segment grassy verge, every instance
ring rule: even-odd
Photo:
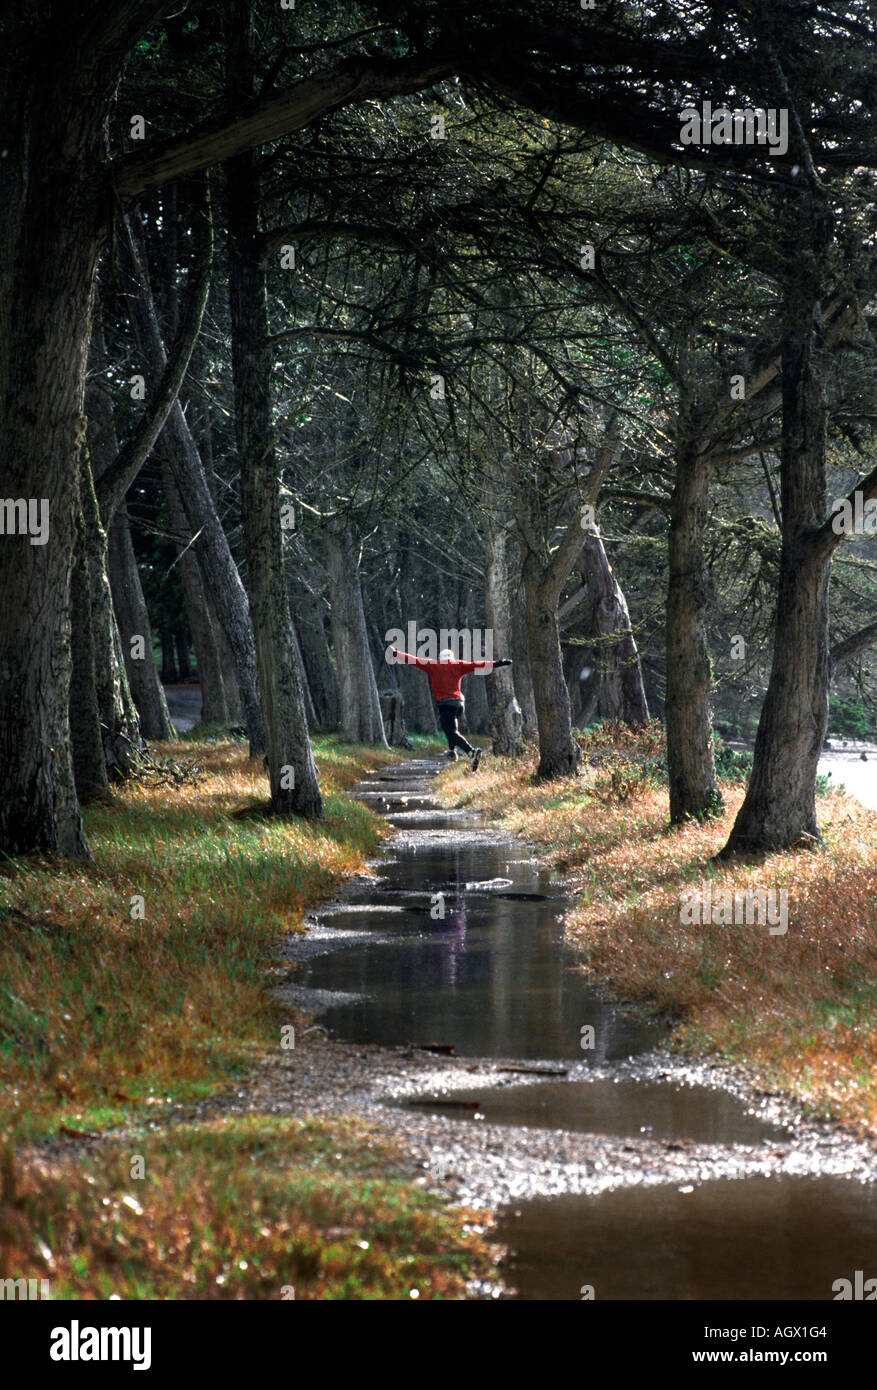
[[[185,1123],[185,1103],[219,1094],[276,1046],[281,1012],[265,989],[266,967],[283,936],[300,928],[303,913],[364,864],[385,833],[383,820],[341,794],[369,768],[396,756],[323,738],[315,747],[327,813],[323,823],[283,821],[267,815],[265,774],[236,743],[202,741],[157,748],[153,775],[114,793],[111,803],[88,808],[85,822],[94,862],[67,863],[29,856],[0,865],[0,1278],[49,1278],[52,1297],[380,1298],[461,1296],[467,1278],[486,1273],[490,1262],[471,1214],[445,1211],[379,1136],[348,1121],[260,1115]],[[122,1126],[127,1135],[87,1140]]]
[[[343,877],[361,868],[384,834],[381,819],[340,793],[369,765],[376,766],[390,755],[322,739],[316,748],[327,813],[323,823],[281,820],[265,814],[267,785],[263,773],[234,742],[157,749],[198,776],[179,783],[169,763],[165,779],[155,776],[117,791],[110,804],[88,808],[85,825],[94,858],[92,863],[21,859],[5,861],[0,876],[0,1126],[14,1122],[20,1139],[43,1138],[60,1130],[102,1130],[145,1109],[205,1096],[246,1068],[275,1024],[273,1008],[264,988],[265,962],[282,934],[299,928],[304,909],[330,893]]]
[[[133,1137],[125,1147],[106,1144],[94,1155],[30,1165],[1,1206],[0,1276],[48,1280],[50,1297],[57,1299],[336,1299],[461,1298],[469,1278],[489,1275],[493,1265],[477,1212],[445,1212],[440,1201],[413,1182],[398,1154],[370,1127],[350,1121],[251,1115]]]
[[[673,1042],[689,1052],[709,1053],[753,1070],[765,1086],[793,1094],[816,1114],[833,1117],[866,1133],[877,1134],[877,818],[850,798],[831,794],[818,802],[825,843],[821,850],[771,854],[758,863],[711,864],[710,860],[724,844],[743,795],[742,783],[724,783],[726,811],[719,819],[668,829],[668,794],[660,779],[660,736],[654,727],[642,740],[618,729],[585,736],[586,771],[582,777],[539,785],[532,783],[535,759],[517,764],[487,758],[476,776],[453,765],[445,775],[443,796],[448,805],[477,804],[501,824],[545,847],[547,859],[565,874],[575,904],[566,921],[570,941],[580,950],[585,965],[627,999],[649,1003],[679,1020]],[[721,891],[787,890],[789,927],[783,935],[758,925],[687,925],[681,920],[682,892],[709,881],[714,902]]]

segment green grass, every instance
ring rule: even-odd
[[[374,1128],[354,1121],[255,1115],[132,1135],[125,1145],[106,1145],[100,1152],[27,1172],[1,1205],[0,1276],[49,1279],[54,1299],[278,1299],[441,1299],[462,1297],[468,1278],[489,1276],[493,1261],[481,1233],[482,1213],[444,1211],[441,1199],[424,1191],[404,1161]]]
[[[379,765],[389,755],[322,739],[316,750],[324,787],[326,816],[323,822],[286,821],[266,814],[264,775],[235,744],[192,746],[204,776],[179,786],[131,784],[85,814],[94,863],[24,858],[4,863],[0,878],[0,1127],[13,1126],[19,1138],[43,1138],[63,1127],[99,1130],[146,1106],[198,1098],[237,1077],[276,1033],[276,1015],[264,988],[266,962],[284,935],[299,929],[304,909],[333,891],[344,876],[360,868],[384,835],[384,823],[367,808],[340,794],[366,764]]]

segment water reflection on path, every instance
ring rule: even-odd
[[[593,1197],[560,1197],[529,1202],[502,1217],[496,1238],[513,1248],[503,1272],[524,1300],[581,1299],[583,1285],[592,1285],[595,1299],[754,1299],[831,1300],[834,1280],[854,1277],[856,1268],[877,1276],[877,1189],[839,1178],[787,1177],[704,1183],[680,1191],[671,1186],[625,1189]]]
[[[378,865],[378,878],[360,882],[318,915],[325,927],[348,928],[338,948],[305,961],[300,981],[311,988],[341,993],[320,1019],[337,1039],[386,1045],[407,1044],[453,1048],[460,1057],[503,1058],[550,1067],[577,1064],[570,1079],[537,1080],[419,1097],[465,1126],[478,1122],[722,1146],[795,1144],[787,1132],[752,1115],[743,1102],[724,1090],[629,1076],[611,1065],[654,1049],[666,1035],[666,1025],[614,1001],[581,976],[563,940],[560,918],[568,905],[557,885],[528,848],[486,828],[470,812],[442,812],[430,795],[430,780],[442,764],[428,760],[400,765],[368,780],[358,792],[400,832]],[[597,1196],[562,1196],[528,1201],[505,1213],[497,1237],[511,1249],[503,1274],[522,1299],[577,1299],[588,1284],[597,1298],[742,1299],[829,1299],[832,1282],[862,1269],[877,1277],[877,1189],[840,1178],[784,1175],[686,1185],[634,1185]],[[583,1080],[581,1064],[600,1064],[600,1074]],[[582,1050],[582,1028],[593,1027],[593,1047]],[[447,1106],[448,1098],[477,1104]]]

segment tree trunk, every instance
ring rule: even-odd
[[[91,562],[91,610],[96,690],[107,774],[111,781],[127,777],[134,767],[142,738],[138,713],[130,691],[113,603],[108,570],[107,536],[100,522],[96,499],[92,496],[91,516],[85,515],[86,528],[90,530]],[[88,496],[84,493],[84,508],[89,508]]]
[[[96,688],[107,773],[109,780],[127,777],[134,765],[141,743],[139,719],[128,684],[113,603],[108,570],[107,533],[101,518],[98,491],[100,477],[118,456],[118,448],[106,378],[107,368],[102,319],[98,302],[95,312],[89,355],[89,377],[86,393],[88,421],[90,474],[84,471],[81,489],[83,516],[89,553],[91,585],[91,609]]]
[[[526,605],[515,601],[511,606],[511,655],[513,660],[514,684],[515,693],[521,708],[522,722],[522,738],[526,744],[533,744],[538,738],[538,723],[531,665]],[[519,593],[523,587],[521,560],[517,557],[513,572],[512,592]]]
[[[255,646],[247,595],[235,563],[181,408],[177,402],[165,428],[171,431],[172,468],[184,505],[190,530],[198,536],[194,544],[205,587],[209,590],[216,613],[232,652],[252,757],[262,755],[265,747],[264,724],[260,705]]]
[[[9,45],[0,57],[0,97],[4,110],[3,157],[0,161],[0,485],[3,496],[45,511],[49,530],[44,540],[22,528],[0,541],[0,592],[5,610],[0,637],[0,763],[5,791],[0,806],[0,850],[10,854],[46,850],[74,856],[87,852],[74,780],[69,718],[70,676],[70,587],[77,513],[78,464],[84,440],[84,385],[93,285],[99,248],[99,220],[88,189],[103,156],[104,103],[72,93],[61,56],[50,33]],[[40,96],[26,54],[43,43],[47,47],[38,68]]]
[[[535,557],[528,557],[524,571],[528,642],[538,729],[540,758],[536,775],[539,780],[574,775],[578,769],[583,754],[572,733],[569,693],[564,676],[558,624],[556,588],[553,584],[546,587],[532,574],[539,564]]]
[[[587,635],[595,637],[595,663],[599,684],[599,695],[607,719],[623,721],[633,728],[648,724],[649,715],[638,652],[632,632],[627,602],[610,566],[597,526],[585,538],[580,561],[582,582],[586,592],[585,600]]]
[[[255,156],[248,151],[226,164],[228,212],[229,276],[236,437],[240,464],[242,518],[247,547],[247,583],[254,634],[265,731],[272,807],[276,812],[322,817],[322,800],[309,737],[298,654],[286,586],[277,466],[273,442],[265,269],[257,242],[259,195]],[[253,92],[252,18],[249,0],[234,0],[228,28],[229,85],[232,98],[249,98]]]
[[[176,655],[177,668],[180,682],[186,682],[191,680],[192,673],[189,657],[187,635],[183,627],[179,626],[173,629],[173,638]]]
[[[109,567],[112,592],[129,684],[139,714],[141,733],[147,739],[172,741],[176,738],[154,660],[152,635],[147,608],[143,594],[130,532],[126,507],[122,506],[117,509],[110,527],[109,540]]]
[[[398,683],[403,698],[407,731],[428,735],[437,734],[438,730],[435,705],[426,676],[415,668],[407,667],[399,667]]]
[[[704,541],[708,512],[710,468],[700,455],[696,413],[684,407],[679,408],[675,480],[670,506],[669,545],[669,573],[666,624],[666,690],[665,709],[671,824],[721,813],[723,801],[716,778],[711,703],[712,667],[707,639],[708,587],[704,556]]]
[[[567,509],[574,519],[564,526],[555,541],[556,529],[548,527],[543,513],[539,475],[531,470],[521,480],[516,513],[523,558],[522,573],[526,611],[528,648],[537,722],[540,757],[536,775],[538,780],[575,775],[581,761],[581,750],[572,733],[570,700],[564,673],[559,631],[558,605],[561,592],[581,551],[583,537],[572,494],[568,500]]]
[[[396,535],[396,549],[401,552],[400,566],[393,611],[387,625],[380,634],[381,639],[378,678],[379,690],[390,689],[396,686],[402,693],[406,731],[434,736],[438,731],[435,703],[425,674],[408,665],[397,666],[387,670],[385,656],[387,646],[386,631],[395,626],[406,632],[409,619],[418,623],[424,620],[426,612],[423,602],[424,591],[433,587],[438,577],[434,573],[425,575],[421,550],[412,545],[407,533],[402,529]],[[414,507],[412,520],[418,525],[427,524],[428,519]]]
[[[179,678],[176,663],[176,645],[174,639],[173,628],[161,628],[159,634],[159,642],[161,653],[161,672],[160,677],[162,685],[176,684]]]
[[[407,737],[404,714],[404,698],[399,690],[381,695],[381,704],[386,736],[391,747],[400,746],[410,749],[412,746]]]
[[[510,538],[508,528],[488,523],[486,532],[485,609],[487,627],[492,633],[492,650],[496,657],[511,656],[512,650],[509,554]],[[489,725],[494,755],[517,757],[523,750],[521,707],[515,695],[514,670],[514,666],[494,670],[486,689],[489,711]]]
[[[571,717],[574,727],[585,728],[598,705],[599,683],[596,677],[594,649],[583,641],[567,637],[562,648],[564,675],[570,699]],[[584,670],[589,671],[587,676],[582,675]]]
[[[169,461],[166,456],[167,439],[161,438],[156,451],[161,460],[162,480],[171,531],[183,537],[178,546],[180,572],[186,610],[194,644],[202,699],[201,724],[226,726],[231,722],[225,694],[219,650],[206,600],[197,558],[189,536],[186,516]]]
[[[121,639],[112,598],[108,561],[107,556],[106,581],[106,588],[111,610],[114,653],[113,673],[118,673],[122,719],[118,736],[127,743],[132,766],[136,765],[136,756],[144,746],[138,711],[135,704],[128,679]],[[131,730],[129,743],[124,731]],[[128,766],[121,770],[127,772]],[[100,699],[100,684],[98,690]]]
[[[337,728],[339,719],[338,687],[324,627],[322,603],[301,585],[297,585],[291,603],[305,671],[314,709],[315,727],[323,732]]]
[[[814,361],[821,332],[819,291],[827,229],[817,208],[802,208],[797,226],[800,239],[790,262],[798,272],[785,284],[783,304],[781,490],[782,549],[771,674],[756,737],[753,768],[747,792],[722,855],[759,852],[815,843],[820,837],[815,802],[816,771],[827,728],[830,671],[828,658],[829,590],[832,549],[820,532],[827,510],[826,481],[826,414],[819,365]]]
[[[222,673],[222,682],[229,723],[233,727],[241,727],[244,723],[244,711],[237,676],[237,667],[229,644],[221,623],[217,615],[208,586],[204,582],[202,574],[202,589],[216,640]]]
[[[343,740],[388,746],[382,720],[379,696],[369,645],[363,603],[359,570],[350,533],[346,528],[330,528],[326,532],[327,564],[331,601],[331,615],[340,703],[340,733]]]
[[[71,605],[72,619],[71,652],[70,717],[75,785],[80,802],[84,804],[108,793],[107,771],[101,734],[100,717],[96,687],[92,621],[90,553],[82,505],[82,494],[86,485],[83,475],[78,502],[77,535],[71,581]],[[82,473],[87,475],[87,487],[91,489],[91,480],[86,457],[83,450]]]
[[[488,677],[474,673],[466,677],[465,698],[467,727],[470,732],[481,734],[490,732],[490,710],[488,698],[488,689],[494,678],[492,675]]]
[[[305,712],[307,728],[312,730],[317,728],[317,716],[304,662],[300,643],[292,615],[289,616],[292,627],[293,649]]]

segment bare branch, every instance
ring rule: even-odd
[[[838,668],[848,663],[860,655],[877,642],[877,620],[832,647],[829,653],[829,663],[833,674]]]

